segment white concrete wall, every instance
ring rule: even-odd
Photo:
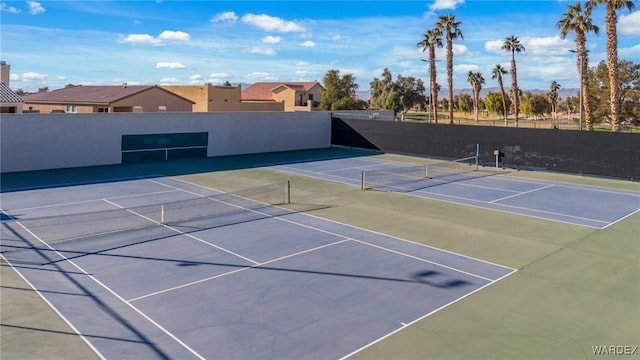
[[[3,114],[0,120],[0,172],[10,172],[114,164],[121,163],[121,135],[127,135],[159,133],[209,132],[208,156],[218,156],[320,148],[330,147],[331,141],[331,120],[329,112],[294,113],[277,112],[223,113],[136,113],[80,114]]]

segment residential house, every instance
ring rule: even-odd
[[[33,94],[23,96],[25,110],[45,113],[53,112],[84,113],[137,112],[192,112],[193,101],[158,86],[152,85],[130,85],[124,84],[120,86],[97,86],[89,85],[69,86],[61,89]]]
[[[0,61],[0,113],[22,113],[23,105],[24,102],[22,98],[12,90],[10,88],[10,66],[4,61]]]
[[[284,105],[284,111],[306,111],[319,110],[318,106],[323,88],[319,82],[261,82],[255,83],[242,91],[242,102],[282,102]]]
[[[193,102],[192,112],[199,112],[228,111],[284,111],[284,106],[282,102],[271,101],[258,103],[256,102],[245,102],[242,98],[242,93],[241,86],[219,86],[206,83],[202,85],[161,85],[161,87],[190,100]]]

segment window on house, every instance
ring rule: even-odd
[[[107,113],[109,112],[109,108],[107,107],[98,107],[97,110],[98,113]]]
[[[166,106],[159,106],[158,108],[158,112],[166,112]]]
[[[133,108],[133,112],[136,113],[141,113],[143,110],[142,106],[134,106]]]
[[[77,113],[77,105],[66,105],[65,111],[68,113]]]
[[[308,100],[311,101],[313,100],[313,94],[308,94]]]

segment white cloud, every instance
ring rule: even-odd
[[[16,14],[20,13],[21,11],[21,10],[15,7],[6,5],[5,3],[1,3],[0,6],[0,11]]]
[[[281,41],[281,37],[277,36],[267,36],[262,39],[262,42],[270,44],[274,44],[282,42]]]
[[[620,48],[618,52],[619,54],[620,59],[631,59],[629,60],[640,58],[640,44],[639,44],[629,48]]]
[[[33,15],[37,15],[45,12],[46,10],[41,4],[41,3],[34,1],[27,1],[27,4],[29,8],[29,13]]]
[[[280,18],[274,17],[268,15],[262,14],[257,15],[255,14],[248,14],[242,17],[243,22],[260,28],[267,31],[288,32],[305,32],[306,28],[291,21],[286,21]]]
[[[504,44],[504,40],[490,40],[485,43],[485,49],[487,52],[498,53],[503,53],[502,46]]]
[[[184,67],[186,66],[179,62],[158,62],[156,65],[156,69],[179,69],[186,68]]]
[[[159,83],[162,85],[174,84],[179,82],[178,78],[172,77],[168,78],[163,78],[159,80]]]
[[[525,52],[529,54],[540,55],[566,54],[568,50],[575,47],[575,43],[568,39],[562,39],[559,35],[551,37],[540,37],[534,38],[528,37],[524,37],[520,40],[525,48]]]
[[[300,44],[303,47],[305,47],[310,48],[315,47],[316,43],[310,40],[308,40]]]
[[[261,54],[263,55],[272,56],[276,55],[276,53],[274,49],[268,48],[253,47],[249,49],[250,54],[251,53]]]
[[[634,36],[640,36],[640,11],[637,11],[630,14],[624,14],[619,17],[618,22],[618,31],[622,34]]]
[[[196,75],[192,75],[189,79],[193,81],[197,80],[201,80],[202,78],[203,77],[199,74],[194,74]]]
[[[190,40],[190,35],[187,33],[179,31],[163,31],[158,37],[158,39],[162,40],[179,41],[186,41]]]
[[[254,72],[246,75],[245,76],[246,78],[256,80],[273,80],[276,79],[269,74],[270,73],[260,72]]]
[[[481,70],[480,66],[473,64],[461,64],[457,65],[454,65],[454,72],[459,73],[467,74],[469,71],[478,72]]]
[[[434,3],[429,6],[430,11],[441,10],[452,10],[456,9],[457,6],[464,3],[464,0],[435,0]]]
[[[134,45],[148,45],[157,46],[161,44],[161,40],[158,39],[148,34],[129,34],[121,41]]]
[[[211,79],[216,79],[214,78],[220,79],[227,78],[231,76],[227,73],[213,73],[209,75],[210,80]]]
[[[304,71],[300,70],[295,72],[296,76],[301,77],[307,77],[312,76],[316,73],[315,72],[309,71]]]
[[[524,53],[534,55],[553,55],[566,54],[569,49],[573,49],[575,47],[575,43],[568,39],[563,39],[558,35],[550,37],[523,37],[519,38],[520,42],[524,47],[525,49]],[[490,40],[485,43],[485,51],[494,53],[503,54],[508,53],[508,52],[502,49],[504,43],[504,39],[498,40]]]
[[[21,80],[26,81],[40,81],[48,79],[48,75],[36,73],[34,72],[26,72],[21,75]]]
[[[187,33],[180,31],[172,31],[166,30],[161,33],[158,37],[154,37],[149,34],[130,34],[125,37],[121,39],[122,42],[127,43],[134,45],[146,45],[157,46],[161,45],[165,41],[189,41],[191,36]]]
[[[212,23],[223,22],[236,23],[238,19],[238,16],[232,11],[228,12],[224,12],[216,14],[215,16],[211,18],[210,22]]]

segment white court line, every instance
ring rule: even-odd
[[[546,189],[554,186],[553,184],[542,187],[523,192],[519,192],[516,194],[496,199],[492,200],[487,203],[493,203],[504,200],[512,198],[531,193]]]
[[[347,238],[328,244],[323,245],[284,256],[261,263],[250,266],[243,267],[235,270],[201,279],[176,286],[157,291],[130,299],[128,301],[135,301],[183,288],[191,286],[233,274],[251,269],[258,268],[267,264],[311,252],[324,248],[332,246],[353,240],[354,239]]]
[[[33,207],[25,208],[13,209],[10,211],[17,212],[15,211],[36,210],[66,206],[84,204],[94,202],[101,202],[105,199],[101,198],[97,198],[93,199],[86,200],[73,202],[61,203],[49,205]],[[111,197],[108,199],[117,199],[137,197],[142,196],[162,194],[166,193],[175,192],[175,190],[163,190],[165,191],[152,192],[140,194],[134,194],[126,195]]]
[[[329,219],[323,218],[315,215],[303,213],[292,213],[288,215],[296,215],[308,217],[321,220],[322,221],[328,222],[355,229],[372,234],[405,242],[439,251],[453,255],[466,258],[494,266],[511,270],[515,270],[514,268],[465,255],[442,249],[432,246],[401,238],[379,232],[348,224],[343,223]],[[281,217],[276,217],[274,218],[280,221],[284,221],[296,225],[342,238],[346,238],[344,235],[294,221]],[[205,186],[188,182],[184,180],[168,177],[172,180],[204,188],[215,192],[215,190]],[[460,272],[464,272],[461,269]]]
[[[344,360],[373,345],[381,341],[418,322],[449,306],[458,302],[495,283],[518,271],[514,269],[513,271],[499,278],[480,287],[475,290],[468,293],[422,316],[408,323],[401,322],[402,327],[395,330],[352,352],[340,358],[340,360]]]
[[[124,209],[133,214],[143,218],[154,223],[158,225],[163,226],[181,235],[183,235],[197,241],[209,246],[220,250],[252,263],[257,264],[256,261],[243,256],[232,251],[206,241],[188,233],[186,233],[169,225],[163,224],[155,220],[145,216],[130,209],[127,209],[119,205],[108,200],[104,199],[107,202],[122,209]]]
[[[89,348],[93,350],[97,356],[101,359],[106,360],[106,357],[100,353],[100,351],[88,340],[86,336],[75,327],[72,322],[65,317],[26,277],[19,271],[13,265],[4,255],[0,254],[0,255],[4,260],[15,272],[49,307],[51,309],[69,326],[73,332],[83,340]],[[23,228],[33,235],[30,230],[26,229],[22,224],[18,224]],[[43,241],[34,235],[35,238],[41,242]]]
[[[160,330],[170,337],[195,356],[200,359],[206,359],[173,334],[136,307],[116,293],[116,292],[103,283],[94,276],[86,271],[70,259],[49,245],[18,221],[17,223],[32,236],[43,244],[64,260],[65,260],[97,284],[106,290],[133,310]]]
[[[493,279],[488,278],[461,270],[445,265],[422,258],[404,253],[399,251],[394,250],[377,245],[369,243],[365,241],[354,239],[354,241],[376,248],[399,255],[406,257],[435,265],[442,267],[474,277],[491,282]]]
[[[613,225],[625,219],[634,215],[635,214],[640,212],[640,209],[637,209],[637,210],[626,215],[604,226],[602,229],[605,229],[612,225]]]

